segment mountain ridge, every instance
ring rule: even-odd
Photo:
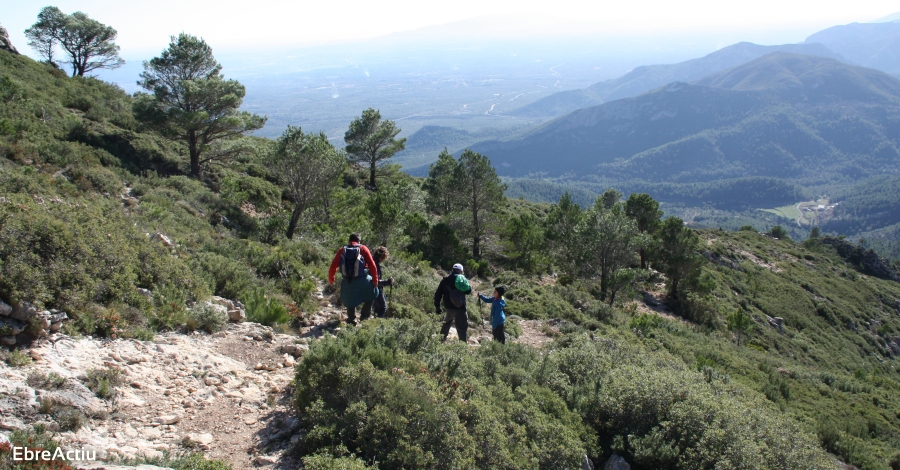
[[[648,170],[642,170],[638,162],[651,166],[654,181],[670,180],[670,175],[659,173],[664,166],[679,167],[684,182],[748,176],[783,176],[786,169],[795,168],[812,184],[816,177],[802,167],[819,160],[833,172],[849,175],[877,173],[899,157],[895,136],[900,127],[900,80],[878,71],[847,65],[831,59],[777,52],[692,83],[672,83],[642,95],[578,110],[536,128],[513,140],[483,142],[470,147],[502,164],[498,171],[506,176],[524,176],[536,173],[553,176],[577,172],[583,176],[589,167],[611,178],[648,178]],[[874,155],[874,160],[858,157],[864,154]],[[655,158],[667,165],[651,164]],[[771,70],[780,72],[772,79]]]
[[[618,99],[635,96],[675,81],[692,82],[705,76],[752,60],[772,52],[783,51],[840,59],[840,56],[821,44],[790,44],[771,46],[764,46],[746,42],[742,42],[721,49],[703,57],[673,64],[650,65],[637,67],[621,77],[597,83],[583,89],[560,92],[549,96],[511,112],[508,114],[531,116],[558,116],[581,108],[600,104]]]

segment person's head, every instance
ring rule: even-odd
[[[347,242],[351,244],[354,243],[360,243],[360,237],[358,233],[352,233],[349,237],[349,241]]]
[[[381,262],[386,261],[390,256],[388,249],[384,246],[378,246],[375,250],[373,255],[376,261]]]
[[[462,274],[464,273],[464,269],[462,265],[463,264],[457,263],[453,265],[452,269],[452,273],[455,274]]]
[[[501,285],[497,286],[496,286],[494,290],[494,294],[495,298],[502,298],[505,294],[507,290],[505,286]]]

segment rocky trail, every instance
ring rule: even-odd
[[[217,333],[167,333],[155,335],[154,340],[73,338],[54,331],[25,350],[33,361],[28,365],[13,368],[0,361],[0,435],[39,424],[56,433],[56,440],[65,448],[95,452],[98,459],[110,462],[142,456],[154,457],[191,450],[203,451],[209,458],[228,460],[236,470],[258,467],[299,468],[299,464],[286,452],[301,422],[290,412],[294,366],[312,342],[345,327],[343,312],[319,293],[321,311],[307,317],[304,326],[293,334],[281,334],[268,327],[249,322],[228,323],[225,330]],[[539,347],[550,341],[556,327],[536,321],[519,321],[523,333],[516,341]],[[489,327],[470,328],[470,346],[492,340]],[[77,468],[96,468],[97,462],[76,462]],[[98,377],[105,378],[109,387],[98,392]],[[457,339],[454,328],[448,341]]]

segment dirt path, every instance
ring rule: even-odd
[[[321,311],[309,316],[297,335],[277,334],[270,328],[253,323],[231,323],[219,334],[158,334],[153,341],[125,340],[102,340],[54,335],[29,350],[34,363],[13,369],[0,361],[0,433],[41,423],[58,433],[58,440],[67,448],[94,450],[101,459],[129,458],[141,455],[153,457],[186,449],[201,450],[209,457],[231,461],[235,470],[267,466],[296,469],[300,464],[284,453],[301,422],[289,410],[295,361],[308,349],[308,344],[328,333],[334,334],[342,326],[334,321],[345,316],[324,297],[320,297]],[[519,321],[524,333],[515,341],[539,347],[552,340],[553,327],[542,321]],[[86,387],[88,375],[98,370],[116,370],[121,382],[105,400]],[[88,416],[83,425],[75,432],[61,429],[57,412],[71,406]],[[489,327],[471,328],[469,342],[473,347],[492,339]],[[455,329],[448,340],[456,340]]]

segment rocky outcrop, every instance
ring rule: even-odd
[[[246,320],[246,310],[244,306],[240,301],[232,300],[217,296],[212,296],[207,302],[207,303],[225,314],[230,322],[235,323],[239,323]]]
[[[26,343],[36,338],[46,337],[49,333],[59,332],[68,316],[65,312],[53,309],[49,310],[40,310],[30,303],[24,302],[14,308],[0,299],[0,345],[11,347],[20,344]]]
[[[11,44],[7,30],[0,24],[0,50],[4,50],[18,55],[19,54],[15,47]]]
[[[604,466],[603,465],[603,470],[629,470],[632,468],[630,466],[624,458],[614,453],[606,462]]]
[[[896,272],[885,259],[880,258],[872,249],[867,250],[844,239],[827,236],[822,238],[820,243],[833,246],[836,250],[839,256],[845,260],[850,266],[862,273],[883,279],[900,282],[900,273]]]

